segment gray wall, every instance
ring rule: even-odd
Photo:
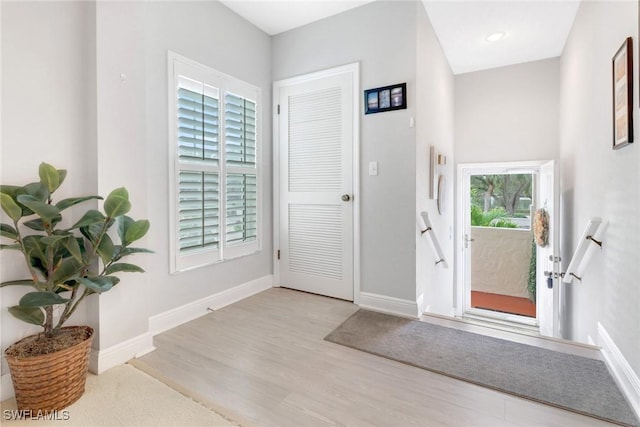
[[[361,291],[415,301],[416,266],[415,231],[415,153],[415,128],[409,128],[410,117],[414,116],[416,108],[416,9],[423,6],[417,2],[396,2],[378,1],[314,23],[274,36],[272,42],[272,80],[278,80],[359,61],[361,89],[371,88],[406,82],[408,90],[408,109],[370,115],[361,115],[360,193],[361,209]],[[368,176],[368,164],[371,160],[379,162],[379,176]]]
[[[85,112],[95,101],[95,86],[84,70],[95,69],[95,52],[90,40],[95,40],[94,9],[91,4],[66,2],[58,3],[2,2],[1,38],[2,90],[2,122],[0,151],[1,183],[21,185],[38,180],[38,165],[43,161],[68,170],[66,181],[56,195],[56,200],[81,194],[90,194],[95,191],[94,164],[84,163],[96,138],[91,136],[95,130],[90,121],[85,121]],[[2,319],[1,344],[2,350],[16,340],[41,329],[14,319],[5,308],[15,305],[24,292],[24,288],[2,288],[2,302],[0,313]],[[24,278],[23,260],[16,251],[1,251],[1,281]],[[69,324],[86,324],[86,319],[83,311],[77,311]],[[77,220],[82,211],[74,210],[70,221]]]
[[[582,2],[561,59],[560,155],[562,170],[562,253],[564,261],[568,261],[589,218],[599,216],[608,222],[603,250],[595,253],[583,275],[583,281],[566,286],[566,300],[568,319],[564,325],[571,338],[584,342],[591,340],[598,343],[597,328],[600,322],[636,373],[640,375],[640,258],[640,154],[637,142],[620,150],[612,151],[612,82],[611,59],[627,36],[633,36],[636,45],[638,32],[638,4],[634,2]],[[635,139],[638,140],[638,103],[637,46],[634,46],[634,101]]]
[[[104,349],[147,333],[149,317],[272,273],[271,207],[271,42],[268,36],[217,2],[2,2],[2,182],[19,184],[37,180],[37,166],[43,160],[70,171],[60,197],[99,193],[105,197],[115,187],[127,186],[133,204],[132,217],[151,219],[150,233],[140,245],[154,250],[156,254],[136,256],[135,261],[148,271],[143,275],[123,275],[121,285],[99,297],[89,297],[85,312],[78,310],[71,323],[100,327],[93,347]],[[177,275],[169,275],[168,173],[167,56],[168,49],[260,87],[263,101],[263,224],[263,250],[259,254]],[[15,304],[24,290],[7,288],[2,291],[2,349],[21,337],[39,330],[13,319],[5,308]],[[2,280],[22,278],[23,271],[15,254],[2,252]]]
[[[552,160],[558,158],[558,115],[560,86],[559,75],[559,58],[544,60],[457,75],[455,79],[455,136],[455,155],[457,163],[515,161],[526,160]]]
[[[272,274],[272,244],[271,227],[272,221],[271,166],[272,140],[271,117],[271,38],[218,2],[180,2],[145,2],[144,24],[147,136],[147,193],[149,208],[149,218],[154,229],[149,238],[149,246],[154,248],[156,267],[148,272],[154,297],[148,301],[151,316],[261,277]],[[262,251],[258,254],[174,275],[169,274],[169,208],[167,85],[167,49],[261,88],[263,105],[262,120],[262,141],[263,217]]]
[[[452,315],[454,306],[454,267],[453,226],[454,222],[453,195],[455,173],[454,168],[454,78],[425,10],[420,4],[417,15],[417,43],[416,47],[417,69],[416,98],[416,193],[415,198],[416,212],[427,211],[433,224],[434,231],[443,250],[449,268],[435,265],[436,256],[427,235],[423,235],[416,230],[416,298],[422,296],[423,307],[426,311],[445,315]],[[438,213],[436,201],[429,198],[429,148],[432,144],[440,154],[447,156],[447,166],[440,166],[439,173],[446,175],[447,185],[445,209],[442,215]]]

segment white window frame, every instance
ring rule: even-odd
[[[174,52],[168,51],[168,71],[169,175],[170,269],[173,274],[253,254],[262,250],[262,215],[263,211],[262,194],[262,104],[261,89],[257,87],[182,56]],[[217,88],[219,96],[219,154],[217,166],[204,166],[197,163],[181,162],[178,155],[177,137],[178,133],[177,106],[177,92],[180,76]],[[179,191],[178,182],[180,170],[193,170],[217,173],[219,185],[219,244],[217,248],[205,248],[193,250],[188,253],[181,253],[178,242],[179,233],[178,204]],[[256,168],[248,167],[227,166],[225,162],[226,149],[224,132],[225,116],[224,105],[226,92],[256,101]],[[257,182],[256,220],[257,232],[255,241],[226,244],[226,185],[228,173],[255,174]]]

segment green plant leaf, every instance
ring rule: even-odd
[[[42,162],[39,167],[39,175],[41,182],[45,185],[48,190],[50,194],[59,188],[61,183],[59,173],[54,167],[49,164]]]
[[[17,199],[19,203],[20,203],[27,207],[37,214],[46,223],[53,223],[53,219],[61,218],[60,214],[60,210],[56,207],[40,201],[34,197],[30,195],[25,194],[23,195],[19,195]]]
[[[77,276],[80,271],[82,267],[81,263],[74,258],[67,258],[57,267],[53,273],[52,282],[55,284],[63,283]]]
[[[90,226],[94,224],[100,224],[104,223],[105,219],[106,219],[102,213],[96,210],[88,210],[79,221],[70,228],[71,229],[81,228]]]
[[[75,278],[81,283],[89,289],[97,293],[105,292],[109,290],[114,286],[114,282],[111,278],[104,276],[106,277]]]
[[[29,279],[25,279],[21,280],[18,280],[8,281],[0,283],[0,287],[13,286],[22,285],[35,287],[33,280]]]
[[[97,251],[105,265],[109,263],[113,259],[114,253],[114,245],[109,235],[105,234],[102,238],[97,248]]]
[[[45,321],[45,316],[42,310],[38,307],[33,307],[13,306],[8,308],[8,310],[14,317],[27,323],[42,326]]]
[[[126,215],[121,215],[123,216],[118,217],[118,234],[121,242],[125,243],[126,241],[126,233],[130,226],[130,225],[134,223],[134,220],[130,217]]]
[[[83,263],[82,253],[82,249],[79,244],[77,239],[73,236],[68,236],[63,242],[64,247],[68,250],[72,257],[78,261],[79,263]]]
[[[48,200],[50,194],[47,187],[42,183],[38,182],[28,184],[23,187],[25,193],[35,198],[35,199],[44,203]]]
[[[128,256],[137,253],[154,253],[153,251],[148,249],[142,248],[138,248],[126,247],[121,250],[120,253],[121,256]]]
[[[53,246],[62,240],[67,238],[69,236],[59,235],[53,235],[49,236],[43,236],[40,240],[42,243],[48,246]]]
[[[67,175],[67,170],[63,169],[62,169],[57,170],[57,171],[59,175],[59,184],[61,185],[64,181]]]
[[[35,235],[31,235],[23,237],[23,244],[27,252],[28,253],[39,258],[45,258],[45,245],[42,244],[40,240],[43,236]]]
[[[0,192],[7,194],[17,203],[17,196],[21,194],[27,194],[25,187],[16,186],[10,185],[0,185]],[[28,216],[34,213],[26,207],[21,205],[22,212],[22,216]],[[37,185],[42,186],[39,182]]]
[[[19,244],[17,243],[13,243],[15,244],[0,244],[0,250],[5,250],[3,249],[12,250],[21,250],[21,248]]]
[[[145,270],[136,265],[127,263],[116,263],[111,265],[106,269],[105,274],[109,275],[118,272],[140,272],[141,274]]]
[[[18,238],[17,231],[14,227],[8,224],[2,223],[0,225],[0,236],[15,240]]]
[[[40,231],[44,231],[46,230],[44,221],[40,218],[39,218],[24,222],[23,225],[33,230]]]
[[[87,196],[85,197],[69,198],[59,201],[55,206],[62,211],[63,210],[83,202],[94,199],[102,200],[103,198],[99,196]]]
[[[69,301],[69,300],[61,297],[57,294],[53,292],[43,291],[39,291],[37,292],[31,292],[24,295],[19,301],[19,305],[23,307],[43,307],[52,305],[63,304]]]
[[[22,216],[22,208],[14,201],[12,197],[5,193],[0,193],[0,203],[3,211],[14,221],[18,221]]]
[[[141,248],[132,248],[120,246],[119,245],[115,247],[115,255],[113,261],[118,261],[123,258],[127,256],[132,255],[136,253],[155,253],[152,251],[147,249]]]
[[[0,185],[0,193],[4,193],[10,196],[11,196],[11,198],[15,200],[18,195],[21,194],[25,194],[25,190],[24,187],[12,185]]]
[[[150,227],[150,224],[148,220],[139,220],[132,223],[128,228],[125,235],[125,240],[122,242],[127,245],[143,237],[148,231]]]
[[[104,206],[104,210],[108,217],[113,218],[126,214],[131,208],[131,204],[129,201],[129,196],[127,190],[123,187],[114,190],[108,195],[105,201]]]

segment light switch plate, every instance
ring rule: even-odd
[[[373,176],[377,176],[378,174],[378,162],[374,161],[370,161],[372,162],[369,162],[369,175]]]

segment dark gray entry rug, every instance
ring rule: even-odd
[[[422,322],[360,309],[324,339],[329,341],[482,386],[625,426],[640,426],[639,421],[613,380],[604,362],[588,358],[563,353]]]

